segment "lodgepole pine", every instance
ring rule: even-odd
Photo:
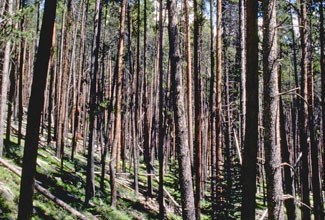
[[[307,83],[308,71],[308,44],[307,9],[307,2],[304,0],[300,0],[300,28],[301,50],[302,50],[301,57],[301,66],[300,95],[301,97],[299,101],[300,107],[298,115],[300,140],[300,149],[302,153],[301,174],[300,179],[301,183],[301,187],[302,201],[305,205],[301,206],[302,220],[311,220],[311,212],[308,206],[310,206],[309,173],[309,164],[308,160],[309,156],[309,149],[307,128],[308,126],[308,107],[307,103],[308,95]]]
[[[280,119],[279,115],[280,111],[279,98],[278,53],[278,41],[277,43],[278,36],[276,16],[277,9],[276,8],[277,0],[264,0],[263,3],[263,79],[264,98],[263,103],[263,115],[264,137],[265,161],[265,166],[267,190],[268,219],[273,220],[280,220],[284,219],[283,200],[282,201],[283,191],[282,184],[281,161],[280,126]]]
[[[9,80],[10,72],[10,63],[11,49],[12,43],[10,39],[9,38],[5,44],[4,55],[2,67],[2,82],[1,86],[0,113],[0,158],[1,158],[3,154],[4,141],[3,134],[4,136],[5,115],[7,111],[7,96]],[[8,16],[12,16],[13,10],[13,4],[14,4],[13,0],[8,0],[7,5],[8,3],[7,10]],[[9,25],[13,22],[9,19]]]
[[[180,40],[178,25],[178,12],[176,0],[168,0],[167,6],[168,8],[168,16],[169,50],[170,66],[172,89],[172,104],[174,112],[175,127],[176,133],[176,147],[179,166],[179,178],[182,203],[182,213],[183,219],[189,220],[191,219],[195,220],[195,210],[193,188],[192,182],[191,165],[190,155],[188,143],[188,133],[186,123],[185,111],[184,94],[182,82],[182,70],[181,72],[182,65],[181,61]]]
[[[121,122],[122,88],[123,58],[125,30],[125,24],[126,10],[127,0],[124,0],[121,2],[120,21],[119,40],[118,45],[117,64],[116,71],[117,75],[116,94],[115,114],[114,129],[114,134],[112,147],[111,154],[111,159],[109,164],[110,170],[110,174],[111,196],[111,207],[116,207],[117,194],[116,183],[116,164],[115,166],[117,155],[118,149],[120,145],[121,133]]]
[[[57,0],[45,0],[43,20],[40,35],[39,43],[34,69],[32,88],[28,107],[27,126],[23,159],[22,170],[18,210],[18,220],[26,220],[31,219],[33,210],[33,198],[35,179],[37,154],[39,137],[39,132],[41,113],[43,108],[45,87],[51,47],[56,10]]]
[[[99,73],[99,61],[98,61],[101,30],[102,5],[102,0],[96,0],[96,12],[94,20],[94,31],[92,49],[91,61],[90,82],[90,88],[89,92],[90,98],[89,121],[88,142],[87,165],[86,170],[85,201],[85,204],[88,204],[89,200],[94,196],[95,190],[95,185],[94,164],[94,145],[96,136],[95,135],[95,119],[96,113],[95,113],[97,105],[97,93],[96,95],[97,90],[96,86],[97,82],[97,76]]]
[[[258,41],[259,41],[258,34],[258,25],[257,21],[258,9],[258,2],[254,0],[247,0],[246,9],[246,56],[246,104],[246,122],[243,153],[242,176],[242,197],[241,218],[242,220],[255,219],[255,212],[256,202],[255,198],[256,190],[256,176],[257,170],[256,170],[258,142],[258,108],[259,104],[258,97]]]
[[[165,133],[164,128],[165,130],[164,121],[164,90],[163,86],[164,80],[163,57],[164,56],[163,47],[163,10],[164,5],[163,0],[159,0],[159,30],[158,57],[159,87],[159,93],[158,97],[159,107],[159,114],[158,119],[159,123],[158,128],[159,126],[158,143],[158,150],[159,172],[159,187],[158,192],[159,214],[159,218],[163,220],[168,218],[167,217],[164,201],[164,141]]]

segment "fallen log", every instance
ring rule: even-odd
[[[47,198],[52,201],[54,202],[65,210],[69,212],[73,215],[82,220],[86,220],[90,219],[66,203],[55,196],[43,187],[41,186],[36,182],[35,183],[35,189],[42,194]],[[3,166],[7,168],[18,176],[21,177],[21,171],[16,168],[12,165],[10,164],[6,161],[1,158],[0,157],[0,162]]]

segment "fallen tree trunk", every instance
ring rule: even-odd
[[[65,210],[69,212],[73,215],[82,220],[86,220],[90,219],[66,203],[55,196],[43,187],[41,186],[36,182],[35,181],[35,186],[36,190],[45,196],[45,197],[54,202]],[[7,162],[1,158],[0,157],[0,162],[3,166],[7,168],[18,176],[21,177],[21,170],[17,170],[20,168],[16,168],[12,165]]]

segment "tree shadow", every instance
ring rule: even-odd
[[[22,156],[21,158],[20,151],[22,150],[21,146],[13,142],[6,139],[4,141],[5,146],[4,151],[4,156],[9,159],[13,160],[15,164],[21,166],[22,164]]]
[[[60,171],[63,173],[55,173],[50,176],[44,174],[38,173],[36,174],[36,178],[40,185],[47,189],[55,196],[70,205],[76,208],[81,208],[83,204],[82,200],[81,199],[76,197],[73,193],[68,191],[62,186],[58,185],[56,180],[54,178],[58,177],[62,179],[62,182],[68,185],[71,185],[76,186],[76,185],[81,183],[82,188],[84,184],[83,182],[80,178],[73,175],[67,172],[63,171]]]
[[[55,220],[55,218],[51,216],[46,214],[44,210],[39,207],[35,206],[33,207],[34,209],[34,214],[32,215],[37,216],[41,219],[51,220]]]
[[[159,215],[159,214],[151,209],[152,208],[146,207],[146,205],[138,201],[135,202],[127,198],[119,198],[124,201],[125,204],[128,204],[128,208],[134,209],[134,210],[138,211],[138,212],[146,215],[147,219],[158,219]]]

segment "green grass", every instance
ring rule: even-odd
[[[13,200],[10,200],[6,199],[2,193],[0,193],[0,219],[15,219],[17,215],[17,204],[16,206],[19,196],[19,189],[20,179],[14,174],[12,172],[1,166],[0,167],[0,173],[1,173],[0,177],[0,181],[1,187],[4,186],[8,189],[13,196]],[[3,188],[0,190],[3,191]]]
[[[144,205],[138,199],[134,194],[134,191],[118,186],[118,192],[121,198],[118,199],[117,208],[115,209],[110,208],[110,203],[108,177],[107,175],[105,183],[106,187],[106,192],[104,193],[99,190],[99,183],[100,175],[96,174],[95,180],[96,190],[96,194],[87,207],[84,206],[85,181],[86,177],[85,175],[86,159],[83,154],[76,154],[74,162],[65,157],[63,169],[61,169],[61,161],[54,157],[55,153],[53,148],[49,146],[43,146],[38,149],[37,170],[36,180],[40,182],[43,187],[59,198],[73,207],[91,218],[95,216],[99,219],[116,219],[120,220],[127,219],[157,219],[157,213]],[[14,196],[13,201],[7,201],[0,193],[0,219],[16,219],[18,211],[18,205],[20,178],[4,167],[0,165],[0,183],[8,187]],[[33,219],[68,219],[66,220],[75,219],[71,214],[61,208],[53,202],[48,200],[42,195],[36,192],[34,198],[34,210]],[[14,137],[9,145],[10,152],[5,152],[5,157],[10,164],[14,164],[20,166],[22,162],[23,148],[17,145],[17,139]],[[96,158],[95,167],[95,171],[100,171],[99,158]]]
[[[71,147],[66,146],[65,150],[64,165],[61,169],[61,161],[55,157],[55,149],[51,146],[41,146],[38,151],[37,168],[37,174],[36,178],[44,188],[79,211],[90,217],[95,216],[99,219],[119,219],[158,219],[158,207],[156,199],[158,191],[158,183],[155,178],[152,178],[154,193],[154,197],[146,201],[143,195],[139,196],[135,196],[134,190],[130,190],[130,188],[117,184],[118,190],[118,194],[117,207],[114,209],[110,208],[109,175],[106,176],[105,185],[105,193],[99,189],[100,173],[100,161],[98,156],[95,157],[95,169],[96,173],[95,178],[96,194],[87,207],[84,206],[84,202],[86,171],[86,157],[81,153],[76,154],[73,162],[69,159]],[[6,169],[0,166],[0,173],[6,173],[0,176],[0,182],[6,180],[5,184],[12,190],[15,196],[14,201],[10,202],[4,200],[0,198],[0,209],[3,211],[0,214],[0,219],[15,219],[17,215],[17,209],[20,179],[16,176]],[[34,201],[34,219],[75,219],[69,213],[59,207],[53,202],[48,200],[42,195],[36,193]],[[169,165],[170,169],[166,171],[164,178],[164,187],[179,204],[181,204],[181,197],[179,187],[178,168],[176,160],[172,160]],[[11,164],[21,165],[21,161],[23,149],[16,144],[17,139],[14,138],[10,145],[10,152],[6,152],[5,156]],[[202,199],[201,205],[202,207],[202,220],[210,219],[209,215],[211,208],[211,204],[208,197]],[[147,176],[143,175],[139,175],[139,189],[142,194],[146,192]],[[128,170],[130,164],[126,164],[127,170],[131,174],[122,177],[128,180],[132,187],[134,174],[133,169]],[[146,168],[143,160],[139,161],[139,174],[146,174]],[[168,219],[181,220],[179,213],[173,213],[167,212]],[[258,208],[264,210],[264,206],[260,205],[262,200],[258,199]],[[155,160],[154,167],[157,173],[158,170],[158,162]],[[172,202],[166,199],[166,205],[172,205]]]

